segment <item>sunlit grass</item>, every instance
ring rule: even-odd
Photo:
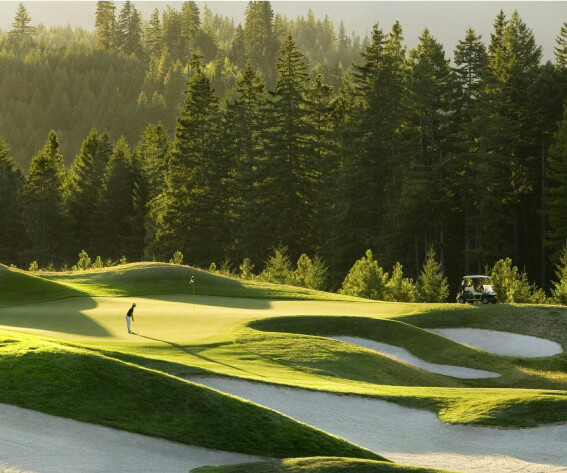
[[[143,263],[80,273],[51,273],[30,279],[23,271],[10,284],[20,296],[11,296],[11,307],[0,308],[0,324],[36,334],[116,360],[184,378],[203,374],[227,376],[285,385],[378,397],[408,406],[430,409],[446,422],[512,426],[530,426],[567,420],[565,399],[567,355],[563,354],[544,359],[525,359],[496,356],[458,344],[422,329],[433,327],[470,327],[503,330],[548,338],[567,346],[567,319],[565,310],[557,307],[510,306],[460,306],[456,304],[407,304],[370,301],[297,288],[247,282],[176,265]],[[401,346],[426,361],[497,372],[501,374],[500,378],[466,380],[434,374],[357,346],[329,339],[333,335],[351,335]],[[54,285],[65,298],[44,302],[48,291],[28,292],[25,286],[42,287],[43,282]],[[135,322],[139,335],[127,335],[124,314],[132,302],[137,302]],[[195,299],[188,283],[190,275],[196,275],[197,287]],[[40,296],[26,303],[26,293]]]

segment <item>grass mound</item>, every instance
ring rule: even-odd
[[[193,469],[190,473],[356,473],[450,473],[445,470],[441,470],[400,465],[388,463],[366,460],[361,460],[349,458],[337,458],[320,457],[316,458],[294,458],[262,462],[232,465],[216,466],[210,466]]]
[[[34,275],[28,272],[12,269],[0,264],[0,307],[34,303],[85,295],[82,291]]]
[[[147,262],[127,264],[115,267],[79,272],[55,273],[44,273],[40,277],[95,296],[120,296],[192,293],[192,288],[189,284],[191,276],[195,276],[195,286],[197,295],[205,295],[231,297],[313,300],[356,300],[351,297],[303,288],[252,281],[242,280],[223,276],[187,266],[162,263]]]
[[[0,402],[6,403],[50,414],[199,446],[250,454],[280,458],[293,456],[336,455],[383,460],[380,456],[268,409],[168,375],[109,358],[89,351],[62,345],[36,337],[0,331]]]

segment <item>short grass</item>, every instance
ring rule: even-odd
[[[209,467],[202,467],[191,470],[191,473],[354,473],[450,473],[444,470],[440,470],[400,465],[374,461],[348,458],[326,457],[321,457],[317,458],[298,458],[277,460],[262,462],[233,465],[229,465]]]
[[[18,363],[19,375],[11,380],[22,386],[3,389],[4,402],[35,408],[47,407],[60,415],[82,419],[80,404],[65,405],[67,391],[80,399],[87,391],[93,409],[88,418],[110,425],[122,414],[112,409],[102,413],[95,400],[104,405],[110,380],[104,377],[104,372],[126,368],[136,375],[142,373],[147,385],[174,383],[182,392],[192,385],[175,378],[199,375],[221,375],[299,387],[371,396],[434,411],[446,422],[519,427],[567,421],[567,354],[532,360],[495,356],[454,343],[422,329],[432,327],[465,327],[488,328],[545,337],[567,346],[567,310],[555,307],[511,306],[501,304],[485,307],[450,304],[404,304],[369,301],[304,289],[241,281],[182,266],[146,263],[75,273],[28,273],[0,267],[0,324],[14,331],[6,339],[35,335],[35,340],[57,349],[58,356],[49,355],[27,343],[5,343],[5,350],[18,349],[0,363],[2,375]],[[401,346],[427,361],[500,372],[501,378],[465,380],[433,374],[365,349],[327,338],[333,335],[352,335]],[[68,385],[58,385],[62,395],[29,389],[35,384],[56,377],[56,365],[71,352],[74,368],[69,370]],[[124,314],[133,301],[138,303],[135,314],[138,335],[127,335]],[[119,427],[135,430],[147,428],[138,409]],[[119,383],[113,388],[118,394],[129,393],[129,383]],[[161,436],[180,430],[169,426],[149,434]],[[248,452],[239,442],[216,447]],[[294,446],[273,456],[299,456]],[[168,401],[166,415],[173,416],[174,408],[181,399]],[[192,274],[197,281],[195,299],[188,282]],[[326,455],[329,451],[311,452],[301,451],[301,455]],[[219,432],[225,427],[213,423],[210,432]],[[237,424],[242,412],[226,419]],[[87,384],[82,373],[93,373]],[[217,412],[213,409],[200,414],[211,416]],[[104,380],[97,389],[94,385],[98,378]],[[182,441],[197,443],[193,437]],[[360,453],[340,456],[364,456]],[[253,423],[264,422],[260,416]]]
[[[199,446],[271,457],[326,455],[342,455],[385,460],[378,455],[258,405],[164,374],[88,351],[63,345],[20,333],[1,331],[0,336],[0,402],[12,404],[46,413]]]

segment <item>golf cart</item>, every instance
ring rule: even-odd
[[[492,287],[489,276],[481,275],[468,275],[463,277],[457,298],[457,302],[462,304],[467,303],[481,302],[484,304],[495,304],[497,301],[497,297]]]

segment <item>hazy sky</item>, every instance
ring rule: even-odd
[[[562,25],[567,21],[567,1],[406,1],[292,1],[288,2],[272,1],[274,13],[280,13],[291,19],[305,15],[310,7],[317,18],[323,19],[326,13],[337,29],[342,19],[348,32],[354,30],[361,37],[370,32],[374,23],[378,23],[383,30],[389,31],[394,21],[399,20],[403,28],[406,45],[411,49],[417,44],[419,36],[426,26],[435,38],[444,45],[447,56],[452,56],[454,48],[458,41],[464,38],[467,28],[471,27],[482,36],[485,44],[489,43],[494,20],[501,8],[509,17],[516,9],[524,21],[533,31],[537,44],[543,47],[544,60],[553,59],[553,50]],[[88,29],[94,29],[95,1],[43,1],[23,1],[32,18],[32,24],[79,26]],[[207,5],[212,11],[234,19],[235,23],[243,22],[247,1],[207,1]],[[8,32],[20,1],[0,1],[0,29]],[[145,20],[155,8],[163,9],[168,3],[172,8],[180,9],[181,2],[171,1],[133,1]],[[118,12],[124,2],[116,1]],[[206,2],[197,2],[201,8]]]

